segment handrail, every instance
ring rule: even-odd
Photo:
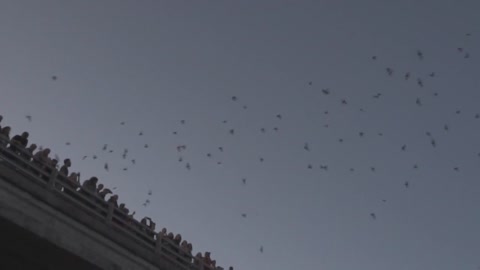
[[[144,247],[161,256],[182,269],[187,270],[205,270],[214,268],[205,264],[203,258],[197,258],[188,252],[184,251],[180,246],[170,239],[152,230],[148,227],[134,219],[130,217],[119,209],[96,194],[84,189],[80,186],[72,189],[70,180],[66,177],[58,172],[56,168],[43,164],[41,169],[36,163],[41,163],[41,161],[36,159],[29,153],[21,148],[18,149],[20,153],[15,152],[8,148],[4,145],[0,144],[0,161],[6,161],[9,167],[26,176],[47,187],[48,192],[54,192],[69,200],[84,211],[102,220],[108,225],[113,227],[132,238],[144,244]],[[52,170],[49,174],[46,169]],[[28,159],[24,158],[27,153]]]

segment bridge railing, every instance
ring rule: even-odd
[[[74,183],[52,166],[47,165],[36,159],[28,152],[23,149],[19,149],[15,152],[0,143],[0,162],[14,170],[18,173],[23,175],[34,184],[42,186],[47,192],[61,196],[72,202],[75,206],[91,216],[100,220],[124,234],[129,236],[133,240],[150,250],[162,258],[169,261],[174,264],[180,269],[185,270],[209,270],[214,268],[205,264],[202,259],[193,257],[190,253],[185,251],[177,244],[170,239],[152,230],[148,227],[123,212],[112,203],[108,203],[96,193],[92,193],[87,190],[83,189],[79,183]]]

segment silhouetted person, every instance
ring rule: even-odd
[[[28,146],[23,152],[22,150],[22,157],[29,161],[31,160],[33,156],[33,152],[37,149],[37,145],[35,144],[30,144],[29,148]]]
[[[67,180],[65,183],[64,190],[65,194],[76,197],[78,196],[76,190],[81,186],[80,183],[80,175],[76,173],[72,172],[66,179]]]
[[[194,259],[194,263],[193,263],[196,269],[203,269],[202,266],[203,264],[204,266],[203,258],[201,252],[198,252],[193,259]]]
[[[83,183],[82,188],[83,193],[85,193],[91,196],[92,196],[95,194],[98,181],[98,178],[96,177],[91,177],[91,178],[87,180]]]
[[[68,170],[71,165],[71,163],[70,159],[66,159],[65,158],[64,163],[61,168],[60,167],[59,173],[66,177],[69,175],[69,170]]]
[[[13,152],[20,153],[20,150],[26,148],[28,144],[28,140],[29,134],[28,132],[24,132],[20,135],[15,135],[10,141],[10,145],[9,150],[10,148]]]
[[[212,265],[212,261],[210,257],[210,252],[205,252],[204,257],[204,263],[206,266],[211,267]]]
[[[4,127],[0,130],[0,143],[2,146],[6,146],[10,141],[10,136],[11,128],[8,126]]]
[[[127,208],[126,207],[124,203],[121,203],[119,206],[119,210],[126,214],[127,216],[129,213],[129,209]]]
[[[113,193],[110,189],[106,188],[105,189],[103,184],[99,184],[97,188],[97,192],[98,196],[104,200],[105,200],[106,195],[109,194],[113,194]]]
[[[53,171],[57,169],[58,164],[58,160],[56,159],[50,159],[48,163],[47,162],[46,170],[47,174],[50,175],[51,175]]]
[[[110,203],[113,204],[114,207],[117,208],[118,208],[118,195],[115,195],[111,196],[108,200],[109,205]]]
[[[180,259],[178,260],[182,263],[185,263],[185,261],[189,263],[190,265],[191,261],[191,256],[189,251],[188,242],[185,240],[183,240],[180,245],[180,255],[182,259]]]
[[[42,178],[43,179],[48,181],[49,176],[47,175],[46,174],[46,168],[51,161],[49,157],[50,151],[49,147],[45,149],[41,150],[34,154],[33,159],[33,163],[41,173],[37,172]]]

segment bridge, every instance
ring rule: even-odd
[[[0,246],[1,257],[0,262],[0,269],[17,270],[66,270],[207,270],[214,269],[204,263],[201,258],[196,258],[181,249],[169,239],[130,217],[113,205],[87,192],[79,192],[70,186],[67,179],[54,168],[48,170],[0,144],[0,232],[2,239]]]

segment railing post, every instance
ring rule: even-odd
[[[162,242],[163,238],[163,235],[159,234],[161,233],[157,233],[156,236],[155,251],[157,254],[161,254],[162,252],[163,240]]]
[[[55,186],[56,180],[57,182],[58,171],[54,168],[53,168],[48,184],[48,188],[49,190],[53,190]]]
[[[108,210],[106,220],[107,218],[106,223],[110,225],[112,222],[114,210],[114,206],[112,202],[111,202],[109,203],[108,204]]]

